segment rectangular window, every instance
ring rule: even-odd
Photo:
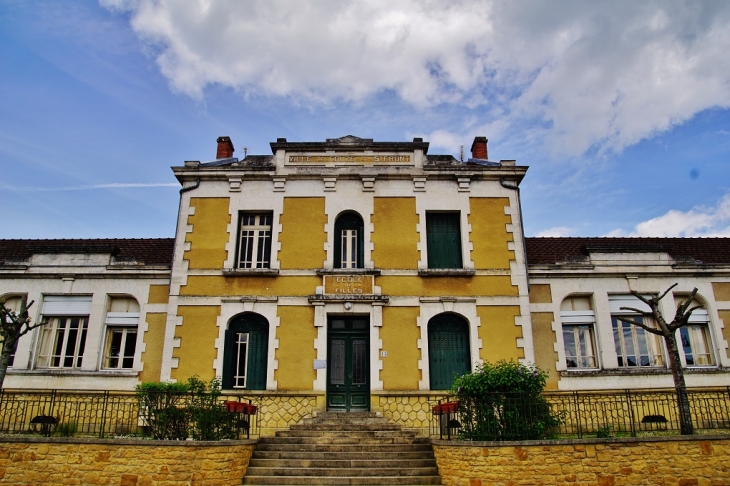
[[[691,314],[688,325],[680,328],[680,334],[681,346],[684,353],[687,366],[714,366],[715,362],[712,341],[709,328],[709,317],[706,309],[697,309]]]
[[[426,212],[428,267],[436,269],[462,268],[461,234],[460,231],[460,214],[457,212]]]
[[[594,369],[598,368],[595,349],[594,324],[595,320],[593,311],[583,311],[561,311],[561,318],[563,333],[563,337],[566,360],[566,365],[568,369]]]
[[[358,262],[358,234],[357,230],[351,229],[343,229],[341,232],[341,264],[340,268],[357,268]]]
[[[41,368],[81,368],[88,326],[88,317],[72,316],[67,317],[52,317],[48,325],[44,326],[41,335],[37,365]]]
[[[135,299],[130,297],[110,297],[105,323],[106,331],[102,368],[107,369],[132,369],[134,364],[139,316],[139,305]]]
[[[272,213],[241,213],[240,217],[239,226],[240,230],[239,234],[237,268],[270,268],[270,259],[272,232]]]
[[[632,324],[618,320],[618,316],[612,316],[613,332],[616,353],[619,367],[664,367],[664,358],[662,352],[660,337]],[[651,319],[635,315],[626,315],[626,317],[653,327]]]
[[[43,318],[49,320],[48,324],[42,327],[40,332],[36,362],[36,366],[40,368],[81,368],[88,328],[88,317],[91,307],[91,296],[46,296],[41,311]]]
[[[248,353],[249,333],[236,333],[236,340],[235,344],[236,348],[236,358],[235,373],[233,379],[234,381],[233,388],[245,388],[246,386],[247,367],[248,359]]]
[[[17,314],[20,310],[22,297],[12,297],[6,298],[4,306],[9,310]],[[9,363],[9,367],[12,367],[14,363],[15,353],[15,349],[13,349],[10,358]],[[0,344],[0,349],[2,349],[3,344]],[[17,349],[17,340],[15,346]]]
[[[137,335],[137,328],[121,328],[109,327],[107,329],[105,353],[104,354],[104,368],[117,369],[131,369],[133,366]]]

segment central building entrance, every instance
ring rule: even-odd
[[[369,335],[369,317],[352,317],[330,316],[328,320],[327,399],[327,409],[334,411],[368,411],[370,400]]]

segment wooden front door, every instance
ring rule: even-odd
[[[327,402],[327,410],[344,411],[369,411],[370,394],[369,370],[369,321],[367,317],[347,317],[333,316],[328,319]]]

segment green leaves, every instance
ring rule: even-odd
[[[515,393],[526,394],[530,396],[537,396],[542,392],[546,384],[547,374],[535,366],[530,366],[514,362],[501,360],[494,364],[487,362],[477,366],[476,370],[455,379],[451,392],[461,396],[467,396],[477,398],[490,394],[499,393]]]

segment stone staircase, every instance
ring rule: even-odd
[[[388,423],[386,419],[366,412],[337,413],[320,411],[314,419],[307,419],[304,423],[293,426],[290,430],[277,432],[276,436],[261,438],[253,454],[243,481],[244,485],[437,485],[441,482],[429,439],[417,436],[414,432],[401,430],[399,426]]]

